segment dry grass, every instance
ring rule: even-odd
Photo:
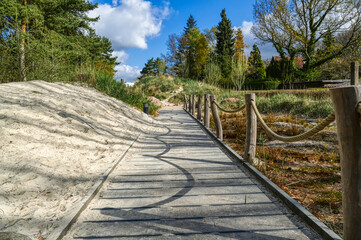
[[[263,160],[264,164],[256,167],[271,180],[338,234],[342,236],[342,211],[341,204],[342,200],[341,191],[340,159],[335,134],[331,134],[335,131],[334,127],[330,127],[324,131],[310,138],[310,140],[320,142],[318,147],[283,145],[285,146],[267,146],[271,141],[261,127],[258,125],[258,144],[256,152],[257,157]],[[220,113],[224,135],[224,141],[241,155],[244,154],[246,131],[246,121],[244,113],[238,113],[232,114]],[[313,126],[311,121],[301,116],[283,115],[270,114],[265,116],[265,120],[272,128],[276,133],[284,135],[297,135],[305,130],[301,128],[309,128]],[[272,126],[273,122],[285,122],[299,125],[300,126],[282,127]],[[215,130],[213,121],[211,121],[211,128]],[[324,147],[323,143],[329,147]]]

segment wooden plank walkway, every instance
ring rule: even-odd
[[[320,239],[315,233],[302,223],[252,177],[235,163],[225,154],[184,110],[162,110],[159,117],[168,128],[168,134],[157,136],[142,136],[133,146],[126,157],[109,177],[103,188],[79,218],[64,239],[246,239]]]

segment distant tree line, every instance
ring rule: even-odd
[[[180,35],[174,34],[170,35],[168,41],[168,53],[160,58],[148,60],[141,72],[142,76],[164,74],[168,74],[184,78],[189,78],[227,87],[234,87],[241,88],[245,80],[246,73],[249,68],[247,65],[247,59],[244,53],[245,46],[241,29],[233,29],[231,22],[227,17],[224,8],[221,13],[221,20],[217,26],[202,33],[197,26],[197,22],[191,14],[188,19],[183,31]]]
[[[263,42],[272,44],[278,53],[281,59],[277,64],[273,63],[274,72],[279,72],[282,77],[282,81],[290,82],[294,79],[299,79],[305,81],[310,81],[320,79],[333,79],[349,77],[349,69],[351,61],[357,61],[361,59],[361,2],[350,0],[257,0],[254,6],[254,16],[256,23],[252,30],[256,37]],[[296,66],[297,58],[302,58],[302,66]]]
[[[223,8],[221,15],[221,19],[217,26],[203,32],[198,29],[196,21],[191,14],[183,31],[180,35],[174,34],[170,35],[168,41],[168,51],[166,55],[156,61],[162,61],[162,67],[156,71],[149,71],[149,67],[154,60],[149,60],[142,72],[142,76],[162,74],[168,74],[180,77],[190,78],[229,88],[252,88],[273,89],[280,85],[296,81],[310,81],[324,79],[339,79],[349,77],[349,67],[351,61],[361,60],[361,1],[319,0],[308,1],[304,0],[257,0],[254,6],[254,15],[256,22],[252,30],[256,37],[263,43],[271,43],[279,55],[274,57],[269,61],[262,60],[261,53],[257,45],[253,45],[248,59],[244,52],[245,46],[241,29],[233,27]]]
[[[90,23],[97,21],[99,18],[90,18],[85,14],[89,11],[95,9],[98,5],[86,0],[43,0],[39,1],[33,0],[0,0],[0,82],[23,81],[37,79],[54,81],[59,80],[72,80],[78,78],[83,78],[87,71],[93,70],[100,71],[113,77],[115,70],[116,60],[112,55],[113,50],[110,42],[107,38],[96,35],[94,30],[90,27]]]

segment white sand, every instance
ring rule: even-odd
[[[17,232],[35,239],[45,236],[58,227],[59,221],[66,215],[68,210],[84,197],[96,180],[110,167],[115,163],[139,134],[157,133],[165,133],[166,129],[160,126],[158,122],[118,100],[105,96],[95,90],[61,83],[49,83],[41,81],[0,84],[0,218],[0,232]]]

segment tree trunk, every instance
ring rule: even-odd
[[[27,26],[27,22],[26,17],[24,17],[22,18],[21,29],[21,33],[20,52],[20,73],[21,81],[27,81],[26,75],[26,71],[25,52],[25,41]],[[28,5],[27,4],[27,0],[24,0],[24,6]]]

